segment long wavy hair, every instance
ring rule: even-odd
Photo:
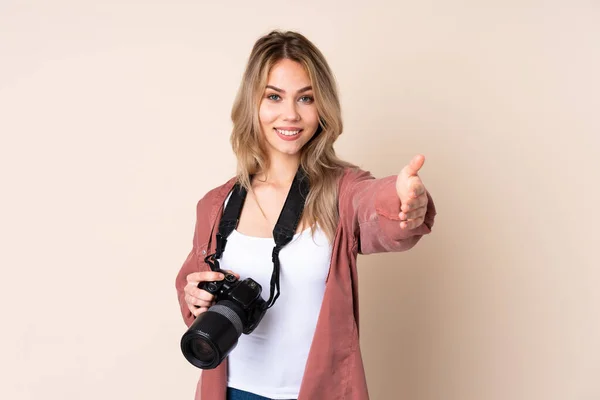
[[[334,143],[342,132],[343,128],[340,104],[335,79],[323,55],[315,45],[301,34],[296,32],[275,30],[257,40],[251,52],[232,110],[233,130],[231,136],[231,143],[237,159],[237,179],[247,190],[251,191],[251,176],[268,169],[269,161],[259,119],[260,102],[266,88],[268,75],[272,67],[278,62],[284,59],[290,59],[304,66],[311,80],[320,122],[316,134],[301,148],[301,165],[308,176],[310,184],[310,193],[306,201],[302,218],[304,223],[310,227],[314,234],[317,222],[332,243],[338,222],[338,180],[345,168],[355,166],[337,157],[333,148]]]

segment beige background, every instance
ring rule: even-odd
[[[346,129],[336,146],[340,155],[381,177],[397,173],[416,152],[428,157],[422,175],[440,210],[434,232],[410,252],[360,257],[362,345],[372,399],[457,400],[600,400],[600,278],[598,250],[600,63],[600,4],[596,1],[371,1],[360,7],[344,2],[153,2],[0,1],[0,66],[1,281],[0,399],[191,399],[199,371],[186,362],[177,347],[184,328],[175,299],[174,278],[190,247],[196,201],[207,191],[233,175],[235,163],[228,141],[232,101],[253,41],[274,27],[302,31],[324,51],[339,81]]]

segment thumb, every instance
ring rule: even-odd
[[[416,176],[423,165],[425,161],[425,157],[423,155],[419,154],[419,155],[414,156],[410,162],[404,169],[405,174],[408,176]]]

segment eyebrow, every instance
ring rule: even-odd
[[[266,87],[281,93],[286,93],[285,90],[281,89],[271,85],[267,85]],[[296,92],[299,93],[305,92],[307,91],[312,90],[312,86],[307,86],[305,87],[300,89]]]

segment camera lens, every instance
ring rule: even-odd
[[[231,285],[224,284],[219,286],[220,293],[216,293],[217,303],[197,317],[183,336],[181,340],[181,350],[188,361],[198,368],[207,369],[216,368],[235,347],[242,333],[251,334],[266,312],[266,303],[260,295],[262,289],[260,285],[250,278],[240,282],[233,275],[229,276],[234,279]]]
[[[198,368],[207,369],[216,368],[237,344],[238,339],[243,331],[243,322],[246,318],[245,313],[237,304],[227,300],[223,300],[211,307],[205,312],[199,315],[181,339],[181,350],[188,361]]]
[[[202,338],[197,338],[190,343],[190,350],[193,356],[197,359],[203,363],[211,363],[215,357],[215,353],[211,346]]]

